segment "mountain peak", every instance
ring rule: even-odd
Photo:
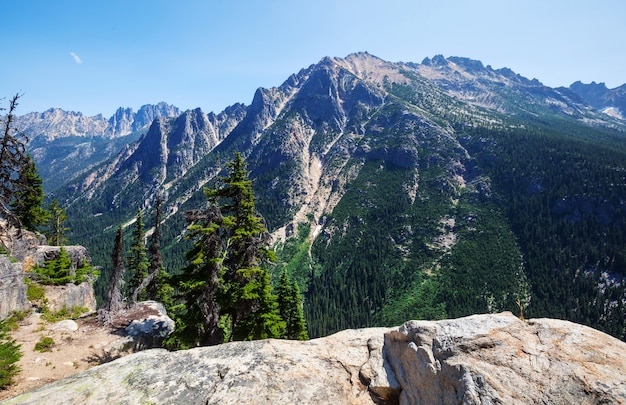
[[[597,83],[593,81],[589,84],[585,84],[580,81],[577,81],[568,88],[577,94],[588,103],[598,110],[605,111],[609,115],[617,117],[623,117],[626,113],[626,85],[613,89],[608,89],[604,82]]]

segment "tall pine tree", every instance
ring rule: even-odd
[[[19,169],[14,194],[14,198],[11,204],[12,211],[26,230],[36,231],[36,226],[44,224],[48,220],[49,214],[42,206],[45,195],[43,188],[43,181],[37,172],[36,166],[34,161],[30,155],[26,155],[23,163]]]
[[[26,152],[26,145],[29,141],[24,134],[18,132],[13,128],[14,114],[20,95],[16,94],[10,101],[8,114],[2,118],[3,122],[3,128],[0,140],[0,215],[4,217],[10,224],[21,229],[21,224],[19,219],[15,213],[10,209],[11,205],[16,197],[16,193],[19,188],[18,174],[26,164],[27,157]]]
[[[153,231],[150,237],[150,243],[148,248],[149,264],[147,271],[148,275],[141,282],[135,290],[138,294],[145,289],[147,299],[159,301],[167,308],[172,305],[171,299],[173,290],[168,281],[169,277],[163,266],[160,243],[161,235],[162,207],[163,197],[159,193],[156,198],[153,225]]]
[[[185,216],[190,225],[189,237],[195,240],[193,248],[187,254],[189,265],[175,278],[181,304],[177,306],[177,325],[176,338],[180,347],[224,342],[224,334],[227,340],[257,339],[280,336],[284,326],[279,314],[275,297],[271,291],[270,276],[264,266],[275,257],[268,246],[270,241],[269,235],[262,223],[262,218],[255,212],[252,182],[249,178],[242,157],[237,153],[234,160],[227,164],[228,176],[220,179],[222,186],[204,189],[208,201],[207,208],[187,212]]]
[[[225,230],[221,213],[215,201],[210,199],[208,207],[204,209],[185,212],[185,219],[192,224],[188,228],[188,237],[195,240],[193,248],[185,254],[189,264],[180,275],[176,276],[175,280],[183,302],[174,308],[178,314],[175,335],[179,347],[191,347],[201,345],[212,345],[222,343],[224,339],[223,331],[220,327],[220,309],[217,299],[220,286],[220,277],[224,252],[224,238]]]
[[[271,292],[270,278],[265,266],[276,258],[269,246],[271,239],[262,221],[262,217],[255,211],[255,200],[251,180],[247,171],[245,162],[239,153],[235,153],[235,158],[226,165],[230,175],[223,178],[221,187],[206,191],[208,196],[219,201],[224,223],[228,233],[226,255],[223,263],[222,286],[220,290],[219,301],[223,313],[229,317],[231,332],[229,340],[258,339],[279,336],[284,324],[280,318],[275,297]]]
[[[289,278],[287,271],[284,269],[279,280],[277,288],[277,297],[279,312],[281,317],[285,323],[285,328],[281,336],[283,338],[297,340],[308,340],[308,334],[306,328],[306,324],[303,312],[303,299],[300,293],[297,283]]]
[[[65,209],[61,207],[56,199],[53,199],[48,208],[49,215],[47,220],[47,224],[45,232],[46,237],[49,244],[57,246],[61,246],[67,242],[66,233],[70,230],[66,225],[67,217]]]
[[[133,231],[133,236],[130,249],[127,255],[127,269],[130,274],[130,279],[128,285],[128,293],[131,298],[131,305],[139,301],[146,299],[146,295],[145,288],[142,284],[143,280],[148,276],[148,271],[149,263],[147,255],[147,250],[145,244],[145,232],[143,223],[142,212],[138,209]]]

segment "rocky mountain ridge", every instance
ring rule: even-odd
[[[626,343],[587,327],[560,320],[548,319],[520,320],[508,312],[438,321],[409,321],[399,328],[374,328],[343,331],[327,337],[304,342],[271,339],[251,342],[236,342],[175,352],[158,349],[143,351],[79,373],[7,400],[3,404],[35,404],[43,402],[93,404],[107,402],[170,404],[264,404],[268,403],[333,404],[472,404],[499,403],[521,404],[534,403],[569,404],[626,403]]]
[[[93,168],[104,161],[116,155],[124,146],[137,140],[157,117],[176,117],[182,112],[176,107],[162,102],[155,105],[144,105],[136,112],[129,108],[119,108],[114,115],[107,119],[100,115],[88,117],[79,112],[66,111],[56,108],[52,108],[42,113],[34,112],[15,117],[15,128],[25,134],[29,138],[28,152],[33,156],[48,192],[52,191],[85,171]]]
[[[56,139],[74,136],[90,138],[95,137],[113,138],[127,135],[140,130],[150,125],[156,117],[172,117],[180,115],[181,111],[175,106],[161,102],[155,105],[147,104],[142,106],[136,112],[131,108],[118,108],[114,114],[108,119],[101,114],[94,116],[85,116],[81,112],[67,111],[57,108],[51,108],[41,113],[33,112],[17,116],[15,120],[15,128],[24,133],[32,140],[41,137],[49,141]]]
[[[568,87],[581,97],[593,107],[606,113],[622,119],[626,118],[626,84],[613,89],[608,89],[605,83],[599,83],[593,82],[589,84],[584,84],[578,81]]]

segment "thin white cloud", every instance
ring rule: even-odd
[[[77,64],[82,64],[82,60],[81,59],[76,53],[72,52],[70,52],[70,54],[73,58]]]

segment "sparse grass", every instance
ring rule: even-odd
[[[60,310],[55,312],[50,311],[47,307],[44,307],[41,318],[46,321],[52,323],[67,319],[76,319],[85,313],[89,311],[88,308],[78,306],[74,306],[70,308],[64,307]]]
[[[4,327],[6,330],[13,331],[19,329],[19,322],[23,321],[30,313],[30,311],[15,311],[15,310],[10,313],[9,317],[4,320]]]
[[[34,350],[41,352],[50,352],[55,343],[53,339],[50,337],[43,337],[43,335],[35,345]]]
[[[0,255],[7,255],[11,263],[16,263],[18,260],[11,256],[11,254],[7,249],[1,242],[0,244]]]

